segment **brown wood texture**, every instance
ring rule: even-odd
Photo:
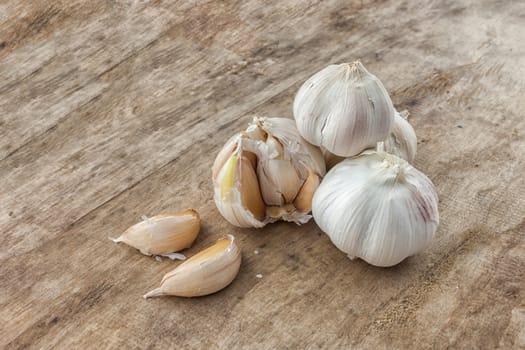
[[[204,348],[306,349],[327,348],[362,349],[525,348],[525,138],[525,41],[525,3],[521,1],[246,1],[242,2],[65,0],[55,1],[3,0],[0,9],[0,349]],[[254,114],[291,117],[294,93],[305,79],[328,64],[359,59],[386,84],[398,109],[408,109],[419,139],[416,166],[430,176],[439,191],[441,224],[430,248],[392,268],[382,269],[345,258],[312,221],[302,227],[282,222],[257,230],[234,228],[221,218],[212,201],[211,165],[218,150],[231,134],[244,128]],[[143,216],[189,208],[199,210],[204,226],[193,247],[183,253],[191,256],[227,232],[236,235],[244,257],[239,275],[228,288],[211,296],[189,299],[172,297],[144,300],[141,295],[157,286],[163,274],[179,264],[164,258],[161,262],[109,241]]]

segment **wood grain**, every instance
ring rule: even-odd
[[[0,229],[0,347],[8,349],[117,348],[284,348],[433,349],[450,348],[525,349],[525,149],[524,92],[525,84],[524,3],[495,1],[270,1],[216,2],[130,1],[7,1],[0,2]],[[229,136],[245,127],[253,114],[290,117],[294,94],[305,79],[329,63],[358,59],[383,80],[398,109],[408,109],[419,139],[416,166],[430,176],[439,191],[441,224],[431,248],[388,270],[346,259],[312,221],[302,227],[282,222],[257,230],[236,229],[221,218],[213,203],[210,168],[216,153]],[[164,259],[160,263],[129,248],[109,241],[143,216],[188,208],[197,208],[203,220],[202,232],[186,254],[193,255],[225,233],[235,233],[244,255],[240,273],[232,285],[217,294],[197,299],[165,298],[144,301],[141,296],[158,284],[162,276],[178,263]]]

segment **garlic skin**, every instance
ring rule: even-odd
[[[396,265],[407,257],[419,252],[428,246],[435,234],[439,222],[438,205],[438,196],[430,179],[401,158],[382,151],[366,151],[361,155],[341,162],[328,172],[313,197],[313,214],[315,221],[337,247],[351,258],[358,257],[373,265],[384,267]]]
[[[233,136],[222,149],[217,156],[212,169],[214,188],[214,200],[221,215],[232,224],[238,227],[262,227],[269,223],[281,220],[304,224],[311,219],[310,211],[313,194],[326,170],[324,160],[319,150],[301,138],[293,120],[284,118],[255,117],[246,130]]]
[[[414,161],[417,149],[417,137],[413,128],[407,120],[409,114],[408,111],[397,112],[396,110],[394,124],[389,136],[384,142],[385,151],[404,159],[410,163]]]
[[[238,274],[241,262],[241,252],[236,244],[232,235],[228,235],[220,239],[213,245],[205,249],[189,259],[164,276],[159,287],[145,294],[143,298],[171,295],[171,296],[192,297],[202,296],[214,293],[228,286]]]
[[[148,218],[144,216],[144,220],[130,227],[119,237],[111,240],[115,242],[123,242],[139,250],[143,255],[160,255],[182,259],[181,255],[171,254],[190,247],[200,231],[200,218],[198,213],[193,209],[188,209],[174,214],[161,214]]]
[[[328,151],[338,156],[347,157],[356,155],[368,148],[375,147],[376,143],[386,139],[394,121],[394,108],[388,93],[379,79],[367,71],[360,61],[335,65],[330,65],[312,76],[302,85],[295,97],[293,107],[293,111],[299,132],[311,144],[323,147]]]
[[[342,161],[346,159],[346,157],[344,157],[338,156],[332,153],[321,147],[321,151],[326,164],[327,171],[329,170]]]

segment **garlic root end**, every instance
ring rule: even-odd
[[[159,256],[170,258],[168,259],[175,260],[186,260],[186,256],[180,253],[168,253],[166,254],[162,254]]]

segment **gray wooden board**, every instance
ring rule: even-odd
[[[0,347],[8,349],[109,348],[394,348],[525,348],[525,202],[524,163],[525,3],[518,1],[248,1],[244,2],[160,1],[36,1],[4,0],[0,4],[0,245]],[[254,114],[291,117],[294,94],[305,79],[328,64],[358,59],[383,81],[398,109],[408,109],[419,139],[416,166],[431,177],[439,192],[441,223],[431,248],[390,269],[381,269],[347,259],[312,222],[301,227],[281,222],[258,230],[234,228],[221,218],[213,203],[210,167],[216,154],[228,137],[245,127]],[[240,273],[230,287],[209,297],[141,299],[144,293],[157,286],[162,276],[179,263],[164,259],[159,262],[128,247],[108,241],[144,216],[190,208],[200,211],[203,228],[193,247],[183,253],[191,256],[226,233],[235,234],[244,255]]]

